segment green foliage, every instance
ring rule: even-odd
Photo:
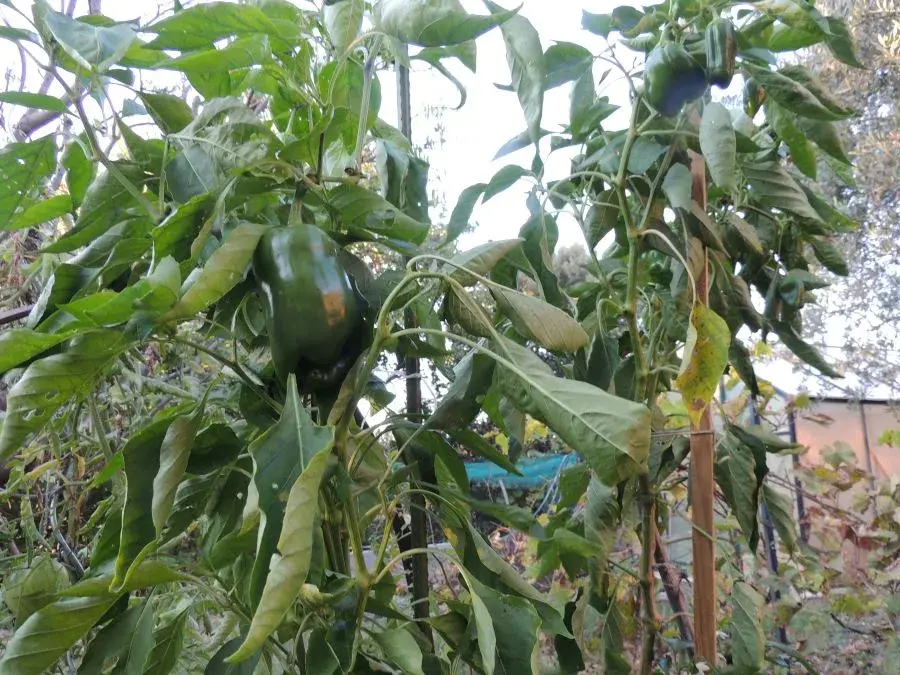
[[[585,28],[648,57],[644,74],[571,42],[542,47],[538,29],[515,10],[486,2],[488,14],[468,14],[457,0],[328,0],[321,9],[271,1],[194,4],[143,27],[92,16],[74,19],[37,3],[32,32],[7,28],[0,37],[39,44],[68,95],[8,92],[3,102],[78,116],[83,133],[9,144],[0,154],[0,230],[41,232],[41,290],[25,326],[0,333],[0,372],[12,383],[0,432],[0,458],[12,468],[3,495],[19,517],[1,532],[29,561],[4,577],[4,598],[16,630],[0,658],[0,673],[47,673],[61,658],[81,659],[81,672],[360,672],[449,673],[464,665],[482,674],[540,672],[543,645],[553,644],[561,668],[581,668],[596,649],[606,672],[629,672],[625,643],[638,629],[622,602],[630,592],[653,593],[654,511],[678,490],[688,446],[685,412],[695,424],[730,367],[755,391],[760,389],[740,333],[774,334],[798,357],[829,375],[837,374],[803,337],[802,310],[823,285],[807,253],[838,275],[849,271],[831,240],[854,226],[810,185],[820,158],[848,165],[833,124],[851,116],[804,67],[771,68],[771,54],[821,42],[846,63],[857,64],[844,24],[801,3],[761,3],[740,11],[725,51],[706,49],[733,3],[677,3],[584,16]],[[497,155],[532,147],[531,167],[511,164],[462,192],[446,226],[445,246],[466,231],[477,206],[528,180],[529,217],[515,237],[446,256],[429,251],[428,164],[380,114],[379,70],[413,57],[455,80],[442,62],[453,57],[475,72],[477,37],[498,28],[525,126]],[[562,499],[547,517],[472,496],[462,456],[471,452],[512,473],[532,425],[544,426],[583,462],[560,480]],[[767,484],[766,453],[787,449],[760,429],[730,424],[720,437],[715,476],[752,552],[757,548],[760,497],[791,555],[801,554],[788,505]],[[322,233],[315,246],[343,299],[316,285],[317,310],[285,311],[258,254],[287,224]],[[436,520],[451,546],[430,551],[458,568],[463,586],[450,597],[418,598],[413,609],[394,579],[396,564],[426,555],[425,517]],[[563,568],[572,597],[545,595],[494,550],[470,522],[474,508],[532,536],[537,576]],[[743,580],[731,588],[731,654],[742,673],[763,669],[762,596]],[[383,379],[395,362],[421,357],[452,382],[424,412],[387,406]],[[544,93],[571,82],[570,124],[551,136],[550,148],[579,147],[571,175],[551,182],[545,174]],[[277,336],[310,336],[354,305],[352,332],[319,351],[279,362]],[[576,218],[587,241],[586,273],[573,281],[552,267],[561,216]],[[765,121],[706,99],[708,80],[722,84],[732,73],[755,81]],[[597,65],[629,84],[631,120],[626,130],[602,128],[618,107],[598,94]],[[82,103],[82,88],[114,109],[113,127],[122,140],[109,157]],[[182,72],[198,99],[193,107],[172,93],[140,89],[156,70]],[[643,672],[650,672],[661,625],[649,600],[642,611]],[[642,569],[621,576],[615,542],[640,539]],[[494,444],[473,429],[484,411],[508,444]],[[306,278],[274,255],[271,268],[303,285]],[[410,549],[401,521],[407,508],[421,547]],[[52,555],[49,527],[76,582]],[[65,493],[67,532],[57,519],[57,493]],[[362,401],[385,414],[379,423],[364,419]],[[691,172],[693,155],[703,158],[710,177]],[[130,88],[122,110],[108,91]],[[708,305],[693,284],[709,278]]]

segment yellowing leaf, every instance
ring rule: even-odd
[[[703,412],[711,400],[728,361],[728,350],[730,342],[730,332],[725,321],[705,305],[696,305],[692,311],[681,371],[674,384],[682,396],[692,424],[697,425]]]

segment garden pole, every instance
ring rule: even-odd
[[[693,527],[692,531],[695,652],[698,657],[705,659],[713,666],[716,662],[716,628],[717,624],[715,574],[714,467],[715,441],[711,419],[710,407],[706,406],[697,425],[692,423],[690,441],[690,496]],[[707,204],[705,161],[700,155],[691,152],[692,198],[705,213]],[[705,305],[709,303],[708,252],[704,246],[703,263],[701,272],[696,280],[696,302]]]
[[[429,582],[428,555],[424,553],[414,554],[412,560],[413,582],[412,591],[414,616],[420,621],[419,626],[430,640],[430,631],[426,622],[430,614],[429,601]],[[398,116],[400,132],[411,142],[411,101],[409,68],[397,61],[396,70]],[[421,491],[410,495],[410,541],[412,548],[425,549],[428,544],[427,527],[428,525],[425,498]],[[406,379],[406,410],[412,419],[418,419],[422,411],[420,361],[416,358],[406,358],[404,364]],[[405,328],[414,328],[417,324],[415,315],[410,308],[405,315]]]

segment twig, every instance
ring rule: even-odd
[[[884,637],[880,632],[873,630],[869,630],[858,628],[843,622],[833,611],[830,616],[836,623],[846,630],[853,633],[864,636],[873,637],[880,642],[884,641]]]

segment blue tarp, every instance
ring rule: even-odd
[[[483,461],[469,462],[465,464],[470,483],[487,483],[493,486],[499,486],[501,479],[506,489],[536,489],[552,479],[563,470],[579,463],[580,459],[574,454],[553,454],[536,457],[526,457],[519,459],[516,466],[523,475],[519,476],[505,470],[490,462]]]

